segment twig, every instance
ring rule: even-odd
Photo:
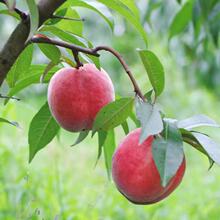
[[[54,19],[60,19],[67,20],[76,21],[80,21],[84,22],[86,20],[83,18],[78,18],[80,19],[76,18],[72,18],[63,16],[54,15],[53,14],[51,18]]]
[[[19,15],[22,20],[26,20],[28,16],[25,12],[22,11],[15,7],[13,10]],[[7,5],[5,1],[4,0],[0,0],[0,2],[1,2],[6,5]]]
[[[94,47],[93,52],[97,53],[97,52],[102,50],[107,51],[113,54],[119,61],[125,70],[129,77],[132,83],[134,88],[134,92],[144,101],[145,101],[145,98],[140,89],[136,81],[127,64],[123,58],[119,53],[120,52],[118,52],[112,48],[105,46],[99,46],[95,48]]]
[[[0,94],[0,98],[5,99],[13,99],[17,101],[20,101],[22,99],[14,97],[12,96],[13,97],[7,96],[5,96]]]
[[[135,79],[128,66],[121,55],[115,50],[112,48],[105,46],[99,46],[93,49],[81,47],[76,45],[65,42],[58,40],[46,38],[43,38],[34,36],[30,41],[30,42],[35,43],[43,43],[50,44],[66,48],[71,49],[75,55],[79,53],[80,52],[94,56],[99,57],[100,55],[98,52],[103,50],[112,53],[119,61],[125,70],[129,77],[132,83],[134,88],[134,92],[144,101],[145,101],[145,98],[140,89]],[[78,58],[74,56],[76,63]]]
[[[73,55],[77,65],[76,66],[77,70],[78,69],[82,66],[84,65],[81,63],[78,55],[79,55],[79,52],[74,50],[72,50]]]

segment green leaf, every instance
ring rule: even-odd
[[[81,142],[88,136],[89,132],[90,131],[83,131],[81,132],[80,132],[78,137],[74,144],[70,146],[75,146]]]
[[[97,163],[100,158],[102,153],[102,149],[104,145],[105,141],[107,137],[107,132],[105,131],[98,131],[98,153],[96,163],[97,165]]]
[[[0,117],[0,123],[7,123],[16,127],[20,127],[18,123],[13,121],[10,121],[6,119]]]
[[[20,18],[18,14],[16,12],[7,10],[0,10],[0,14],[4,15],[8,15],[13,17],[17,19],[18,20],[20,20]]]
[[[68,20],[64,20],[64,19],[62,20],[55,25],[57,27],[63,30],[64,31],[66,31],[81,36],[83,32],[83,22],[81,21],[71,21],[71,22]],[[80,17],[78,13],[73,9],[70,7],[67,9],[66,16],[72,18],[80,19]]]
[[[32,38],[33,34],[34,35],[38,28],[39,24],[39,13],[37,5],[35,2],[35,0],[26,0],[29,10],[30,16],[30,30],[29,35],[27,41]]]
[[[60,127],[59,126],[52,116],[49,109],[48,103],[47,103],[42,106],[42,107],[32,120],[29,129],[28,137],[29,149],[29,163],[30,163],[38,151],[45,147],[48,143],[49,144],[56,135]]]
[[[192,133],[194,136],[203,147],[209,156],[213,161],[219,165],[220,165],[220,147],[217,143],[207,136],[203,134],[195,132],[192,132]]]
[[[164,69],[160,61],[156,55],[151,51],[147,50],[141,50],[137,49],[139,53],[146,70],[150,81],[155,92],[155,95],[158,96],[163,92],[165,83]]]
[[[138,9],[134,0],[118,0],[125,5],[133,14],[134,16],[140,20],[140,16],[139,9]]]
[[[144,102],[138,98],[136,98],[136,113],[137,117],[141,124],[142,131],[141,132],[139,143],[141,144],[142,143],[146,140],[148,136],[158,134],[163,130],[163,122],[160,113],[159,108],[155,105],[149,104],[151,103]]]
[[[129,133],[129,127],[127,121],[126,121],[121,124],[124,131],[126,135]]]
[[[147,47],[147,37],[146,33],[139,20],[129,9],[126,5],[121,2],[123,1],[114,0],[108,1],[110,0],[98,0],[98,2],[100,2],[107,6],[108,8],[112,9],[117,12],[121,15],[137,29],[141,35]]]
[[[169,29],[169,38],[170,40],[173,36],[177,35],[183,31],[191,20],[192,16],[192,1],[187,1],[180,10],[175,16],[173,19]]]
[[[74,0],[71,4],[72,6],[83,7],[94,11],[102,17],[107,23],[113,32],[113,22],[101,12],[97,9],[96,5],[93,4],[93,2],[86,2],[79,0]]]
[[[14,87],[16,82],[22,77],[27,74],[32,61],[33,51],[33,45],[29,45],[29,46],[24,49],[24,50],[17,59],[16,61],[10,70],[7,76],[7,81],[10,87]]]
[[[40,29],[41,32],[49,32],[53,34],[53,35],[58,37],[64,41],[68,41],[67,42],[75,44],[81,46],[86,47],[86,43],[84,38],[83,40],[83,38],[76,35],[63,30],[55,26],[50,26],[46,25],[41,28]]]
[[[29,68],[30,75],[26,76],[17,82],[15,86],[11,89],[10,88],[8,95],[6,95],[10,97],[16,94],[30,85],[35,83],[39,83],[40,82],[40,78],[42,74],[45,70],[46,66],[44,65],[34,65]],[[48,72],[46,78],[45,76],[44,82],[48,82],[49,80],[56,71],[58,71],[58,69],[59,68],[55,67]],[[6,103],[10,100],[6,99],[4,104],[8,104]]]
[[[192,117],[184,120],[179,121],[177,124],[177,125],[179,128],[183,128],[187,130],[189,130],[193,128],[204,126],[219,127],[220,127],[220,125],[219,125],[212,119],[211,119],[205,115],[196,115]]]
[[[116,127],[125,121],[132,111],[134,99],[132,98],[122,98],[120,99],[115,101],[103,107],[98,113],[95,119],[93,126],[93,135],[96,131],[100,130],[104,130],[106,131],[112,129]]]
[[[166,123],[165,133],[165,137],[163,138],[156,138],[153,143],[152,148],[153,157],[161,178],[162,185],[165,187],[176,173],[181,165],[184,158],[183,145],[181,134],[178,129],[175,125]]]
[[[60,61],[61,53],[60,51],[56,46],[47,44],[38,44],[38,45],[41,50],[45,55],[47,57],[54,63],[58,63]]]
[[[112,157],[116,146],[115,139],[115,135],[114,130],[109,130],[111,131],[108,131],[106,139],[104,145],[104,151],[105,163],[108,176],[109,179],[111,179],[111,173],[112,161]]]

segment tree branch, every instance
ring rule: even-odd
[[[11,35],[0,53],[0,87],[6,77],[8,72],[22,51],[23,51],[27,44],[26,43],[27,38],[29,34],[30,24],[30,19],[28,15],[27,18],[22,20],[15,29]],[[46,20],[53,16],[54,11],[61,5],[66,1],[64,0],[41,0],[38,2],[38,6],[40,18],[39,26],[43,24]]]
[[[58,40],[48,38],[44,37],[39,37],[39,35],[36,36],[34,36],[30,41],[30,42],[35,43],[43,43],[50,44],[66,48],[72,50],[74,57],[77,63],[77,67],[78,69],[80,65],[81,67],[81,64],[78,58],[78,53],[80,52],[98,57],[100,56],[98,53],[98,52],[103,50],[112,53],[119,61],[125,70],[129,77],[132,83],[134,88],[134,91],[144,102],[145,98],[140,89],[135,79],[128,66],[121,55],[115,50],[112,48],[105,46],[99,46],[93,49],[81,47],[76,45],[65,42]]]

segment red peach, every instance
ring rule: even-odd
[[[140,145],[138,144],[141,131],[141,129],[139,128],[129,134],[121,143],[117,149],[113,157],[112,164],[112,173],[113,179],[118,189],[127,199],[136,204],[150,204],[155,203],[163,199],[173,192],[180,183],[183,177],[185,170],[185,157],[182,163],[174,177],[170,181],[166,187],[161,186],[161,179],[153,158],[152,151],[152,143],[154,139],[154,136],[149,136],[144,143]]]
[[[109,103],[114,100],[114,88],[112,82],[107,73],[103,70],[98,70],[94,64],[86,64],[78,69],[70,67],[59,70],[52,78],[49,84],[48,91],[48,101],[52,114],[58,123],[65,129],[69,131],[76,132],[91,129],[96,115],[100,110],[102,108]]]

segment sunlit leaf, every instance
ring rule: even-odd
[[[146,70],[150,81],[152,85],[155,92],[155,95],[158,96],[163,92],[165,83],[164,69],[160,61],[156,55],[151,51],[147,50],[141,50],[137,49],[139,53]]]

